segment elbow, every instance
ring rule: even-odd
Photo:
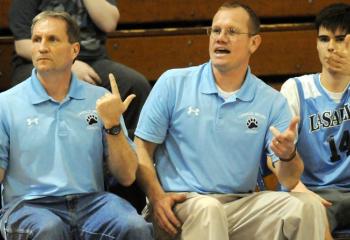
[[[283,181],[281,184],[289,191],[293,189],[298,183],[300,178],[292,178],[294,179],[290,179],[286,181]]]
[[[116,30],[117,24],[117,22],[116,21],[112,21],[108,24],[109,23],[106,23],[102,26],[101,27],[103,32],[108,33],[110,33]]]
[[[127,187],[131,186],[135,181],[136,179],[136,173],[132,173],[134,174],[128,174],[128,176],[124,176],[124,177],[119,179],[119,182],[122,186]]]

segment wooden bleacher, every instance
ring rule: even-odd
[[[118,30],[108,35],[107,48],[112,59],[132,67],[145,75],[151,81],[155,81],[166,69],[190,66],[200,64],[208,60],[208,37],[205,30],[211,23],[212,17],[224,0],[155,0],[151,1],[141,0],[118,0],[118,4],[121,14]],[[320,70],[315,44],[316,33],[312,23],[314,15],[326,5],[337,2],[346,2],[350,4],[350,0],[341,1],[329,0],[246,0],[245,2],[253,8],[262,19],[262,45],[252,58],[251,65],[253,72],[278,89],[287,76],[316,72]],[[2,0],[0,11],[0,91],[8,88],[11,69],[11,57],[13,50],[13,37],[9,34],[7,14],[11,0]]]

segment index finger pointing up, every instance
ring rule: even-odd
[[[114,76],[111,72],[109,75],[109,77],[111,88],[112,94],[115,95],[119,96],[120,98],[120,95],[116,81]]]

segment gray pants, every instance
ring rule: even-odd
[[[201,195],[197,193],[187,193],[187,200],[175,206],[174,210],[177,216],[183,224],[180,234],[174,239],[189,240],[223,240],[244,239],[275,240],[286,239],[301,240],[305,239],[310,240],[314,239],[319,240],[324,239],[325,230],[327,225],[325,209],[315,197],[307,193],[298,193],[272,192],[266,191],[245,195],[227,194]],[[155,226],[156,239],[171,239],[167,234]],[[152,220],[151,212],[146,209],[145,214],[148,219]],[[149,210],[149,206],[145,207]]]
[[[313,191],[319,195],[323,198],[331,202],[333,206],[327,208],[327,212],[330,228],[332,232],[336,229],[345,229],[343,228],[349,229],[350,225],[350,190],[329,189],[331,188],[325,189],[315,189],[309,188]]]

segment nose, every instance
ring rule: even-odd
[[[47,42],[45,40],[41,40],[43,41],[40,41],[38,50],[41,52],[47,52],[48,50]]]
[[[334,44],[336,44],[335,39],[330,39],[329,43],[328,44],[327,48],[329,52],[333,52],[335,49],[336,45]]]
[[[221,41],[229,39],[228,38],[228,36],[225,30],[223,30],[225,29],[221,30],[217,37],[217,40]]]

